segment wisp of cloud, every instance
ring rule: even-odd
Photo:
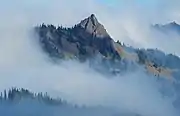
[[[24,87],[36,92],[37,91],[47,92],[55,96],[61,96],[69,102],[81,105],[95,106],[100,105],[118,108],[120,111],[137,113],[146,116],[177,116],[176,111],[172,104],[172,100],[163,98],[158,88],[157,83],[153,77],[147,75],[142,71],[138,71],[135,73],[129,73],[122,76],[115,76],[110,78],[106,78],[102,75],[89,67],[88,63],[84,63],[82,64],[76,61],[65,61],[58,64],[52,63],[47,56],[41,49],[38,43],[35,35],[31,33],[34,26],[43,23],[62,24],[66,26],[70,26],[78,22],[79,19],[83,18],[93,12],[95,12],[102,22],[104,22],[111,35],[118,39],[123,40],[122,37],[131,38],[124,41],[135,43],[135,45],[150,47],[159,47],[165,50],[169,47],[157,46],[160,44],[154,44],[158,40],[149,39],[152,35],[148,35],[148,30],[146,18],[137,18],[138,14],[138,8],[136,15],[126,14],[128,11],[123,10],[125,13],[115,15],[116,21],[112,16],[109,12],[110,12],[106,6],[101,6],[92,0],[79,0],[75,1],[65,0],[54,0],[46,2],[41,0],[37,1],[33,0],[29,1],[23,1],[9,0],[0,5],[0,15],[1,13],[0,25],[0,90],[2,90],[13,87]],[[79,4],[85,4],[89,4],[84,6]],[[81,5],[82,9],[78,9]],[[118,35],[120,30],[121,35]],[[151,44],[149,46],[149,40]],[[173,49],[169,51],[175,50]]]

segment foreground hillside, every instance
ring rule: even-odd
[[[110,109],[112,108],[107,108],[100,106],[89,107],[83,106],[74,105],[67,102],[59,98],[52,98],[46,94],[40,93],[33,93],[26,89],[21,89],[13,88],[9,90],[4,90],[4,92],[1,92],[0,101],[0,114],[3,116],[122,116],[120,115],[127,116],[136,116],[135,114],[118,112],[115,110]]]

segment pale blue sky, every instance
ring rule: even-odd
[[[159,1],[163,1],[161,0],[96,0],[98,1],[94,0],[95,1],[103,5],[105,5],[113,7],[120,7],[122,4],[122,6],[127,3],[134,4],[144,7],[148,7],[151,8],[156,7]],[[53,2],[53,0],[52,1],[50,0],[40,0],[34,1],[36,0],[28,1],[23,1],[15,0],[16,1],[16,4],[19,4],[24,3],[22,4],[28,6],[40,4],[46,5]],[[13,5],[12,2],[13,1],[15,1],[13,0],[3,0],[3,4]],[[72,2],[71,2],[72,4],[74,3]]]
[[[125,3],[129,2],[130,3],[131,2],[132,4],[132,2],[141,6],[148,7],[152,7],[157,5],[158,4],[158,0],[98,0],[99,2],[107,5],[116,6],[123,5],[123,3],[127,2]]]

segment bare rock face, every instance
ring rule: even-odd
[[[105,38],[110,37],[103,25],[100,24],[97,19],[95,15],[93,13],[91,16],[81,21],[79,25],[80,26],[84,29],[87,30],[85,31],[91,34],[96,37],[101,38]]]

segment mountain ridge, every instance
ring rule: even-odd
[[[165,24],[156,24],[152,27],[158,31],[163,32],[163,33],[168,34],[174,32],[178,34],[179,36],[180,34],[180,25],[176,22],[175,21]]]
[[[173,73],[180,69],[180,58],[173,55],[167,55],[161,51],[154,49],[138,49],[122,45],[119,41],[115,42],[110,36],[102,24],[100,24],[98,20],[94,14],[92,14],[83,20],[78,24],[71,28],[57,27],[50,25],[46,25],[42,24],[41,26],[36,27],[36,32],[39,36],[40,40],[40,44],[42,45],[44,50],[52,56],[57,58],[70,59],[77,59],[83,61],[90,59],[94,59],[93,58],[99,55],[102,60],[101,65],[107,65],[104,67],[113,68],[117,72],[121,72],[125,66],[129,62],[132,66],[130,67],[135,69],[134,65],[137,63],[143,66],[145,66],[146,70],[156,76],[164,76],[168,75],[169,78],[172,78]],[[168,64],[168,62],[173,62],[176,61],[176,63],[172,63]],[[163,58],[163,60],[160,59]]]
[[[57,116],[61,115],[68,116],[75,116],[73,115],[82,116],[110,116],[114,115],[119,116],[123,114],[131,114],[127,112],[120,112],[112,109],[112,108],[100,106],[99,105],[95,106],[86,106],[85,104],[81,105],[76,104],[68,102],[65,100],[60,97],[62,96],[57,96],[57,98],[52,98],[54,97],[49,96],[47,92],[46,93],[38,92],[40,93],[35,93],[27,89],[21,88],[14,88],[14,87],[11,89],[5,90],[2,92],[0,92],[0,111],[1,115],[12,116],[37,116],[41,115],[42,116]],[[136,115],[136,113],[134,113],[129,116],[137,116]]]

